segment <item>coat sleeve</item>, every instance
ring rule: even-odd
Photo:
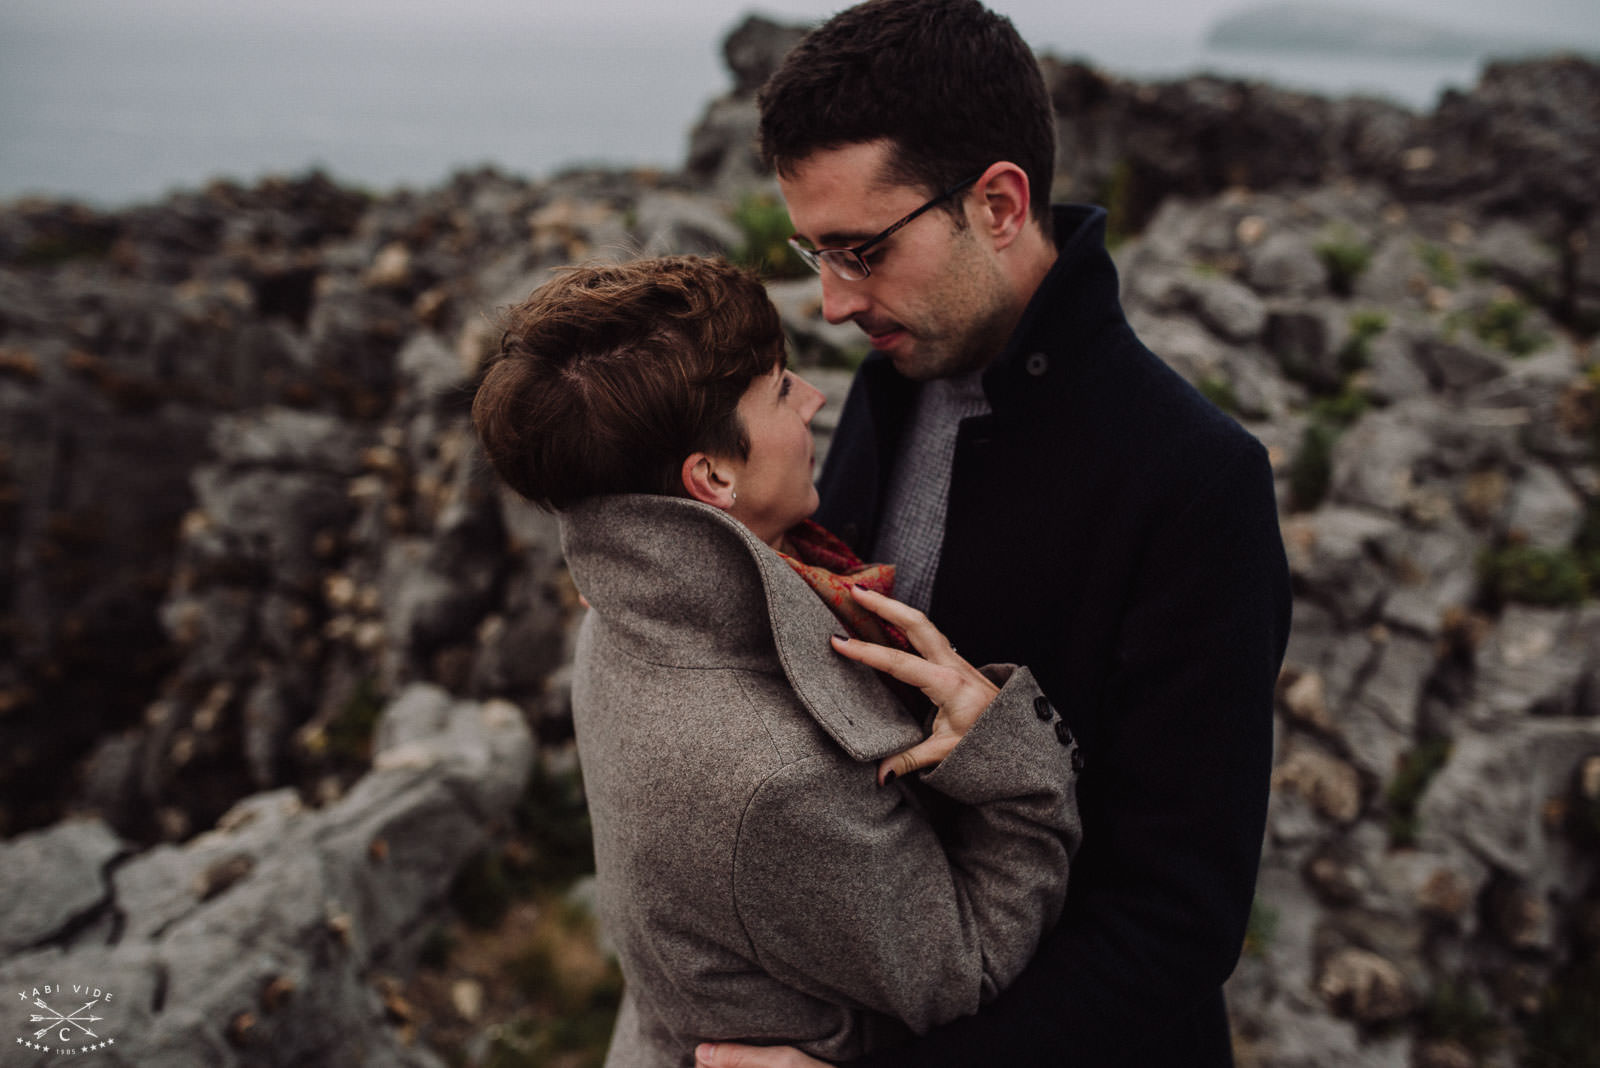
[[[1265,820],[1272,750],[1272,695],[1289,627],[1289,582],[1265,453],[1257,446],[1236,457],[1152,534],[1124,616],[1101,729],[1083,772],[1097,780],[1093,816],[1064,917],[1015,984],[978,1013],[911,1044],[853,1061],[860,1068],[954,1068],[976,1064],[1091,1066],[1172,1062],[1142,1047],[1168,1048],[1181,1021],[1198,1021],[1202,1010],[1214,1012],[1222,983],[1236,964],[1252,900]]]
[[[1062,908],[1070,859],[1080,840],[1072,755],[1034,705],[1041,693],[1027,669],[1015,669],[972,730],[924,784],[956,800],[942,836],[903,784],[879,787],[873,766],[830,756],[807,758],[788,765],[760,786],[741,820],[734,871],[735,906],[761,966],[776,978],[819,999],[893,1016],[917,1032],[975,1010],[1021,970]]]

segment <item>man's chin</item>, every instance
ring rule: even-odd
[[[942,369],[937,360],[931,360],[909,347],[896,349],[886,353],[896,371],[903,377],[913,381],[929,381],[943,376],[947,373]]]

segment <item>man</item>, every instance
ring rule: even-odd
[[[971,0],[873,0],[835,16],[794,50],[760,95],[762,152],[775,168],[804,254],[821,272],[826,318],[857,323],[876,349],[856,377],[822,477],[819,520],[869,557],[899,566],[898,593],[920,606],[972,660],[1027,663],[1086,758],[1078,786],[1084,834],[1062,919],[1019,980],[975,1015],[938,1027],[912,1044],[852,1062],[867,1066],[1230,1065],[1232,1057],[1221,986],[1236,963],[1251,904],[1267,803],[1273,689],[1288,632],[1290,594],[1267,459],[1259,444],[1162,364],[1134,336],[1123,317],[1099,208],[1048,205],[1054,157],[1052,109],[1034,58],[1008,21]],[[717,1068],[784,1068],[818,1063],[793,1051],[722,1044],[698,1049],[699,1063]]]

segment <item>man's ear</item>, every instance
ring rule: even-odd
[[[684,460],[680,470],[683,486],[691,498],[724,510],[730,508],[733,502],[732,484],[720,474],[716,461],[704,452],[694,452]]]
[[[1003,248],[1011,244],[1021,234],[1029,219],[1030,184],[1026,173],[1020,166],[1008,161],[999,161],[990,166],[975,185],[984,198],[981,221],[984,229],[997,248]]]

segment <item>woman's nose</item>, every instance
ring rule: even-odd
[[[797,390],[800,412],[808,425],[814,416],[826,402],[826,395],[820,390],[802,378],[796,375],[796,385],[801,388]]]

